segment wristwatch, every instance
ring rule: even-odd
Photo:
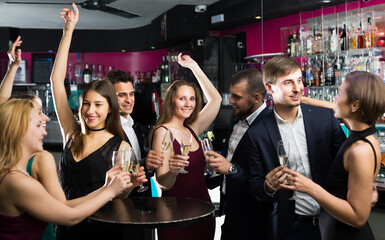
[[[233,174],[237,173],[237,169],[235,165],[233,164],[231,164],[229,168],[229,172],[228,173],[229,175],[233,175]]]

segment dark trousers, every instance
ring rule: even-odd
[[[321,240],[321,236],[320,232],[319,225],[315,225],[308,223],[302,223],[295,221],[293,227],[291,235],[289,239],[292,240]]]

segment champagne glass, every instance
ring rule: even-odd
[[[162,141],[161,148],[161,154],[165,154],[163,153],[166,152],[171,146],[174,140],[174,136],[171,130],[170,129],[166,129],[168,130],[166,131]]]
[[[284,140],[279,140],[277,144],[277,152],[280,164],[281,165],[286,167],[288,163],[288,159],[290,154],[290,146],[288,141]]]
[[[133,150],[133,148],[129,148],[131,149],[128,149],[126,153],[127,153],[127,157],[126,157],[130,164],[128,165],[130,166],[129,169],[135,174],[141,173],[140,172],[140,167],[141,167],[138,159],[137,159]],[[148,187],[143,185],[143,183],[141,183],[137,192],[143,192],[147,190],[148,188]]]
[[[205,152],[208,151],[213,151],[213,147],[211,142],[208,138],[204,138],[201,142],[203,152],[206,159],[207,160],[208,160],[213,157],[209,155]],[[205,170],[211,174],[210,178],[220,175],[210,167],[208,161],[205,168]]]
[[[288,168],[294,171],[297,171],[297,155],[292,155],[291,161],[289,161],[288,166]],[[289,200],[295,200],[299,199],[297,195],[297,192],[295,191],[293,191],[293,193],[292,197],[289,198]]]
[[[112,156],[112,167],[119,166],[121,168],[123,167],[124,155],[124,151],[113,151]]]
[[[181,142],[180,144],[181,148],[181,152],[182,156],[187,157],[190,151],[191,146],[192,142],[192,137],[191,133],[190,133],[185,132],[180,134],[181,138]],[[185,170],[183,166],[179,171],[179,173],[186,174],[189,172]]]

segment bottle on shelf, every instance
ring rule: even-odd
[[[73,71],[72,65],[70,62],[68,65],[67,75],[67,79],[70,85],[72,85],[75,79],[74,80]]]
[[[103,65],[98,65],[98,69],[97,76],[99,80],[104,79],[104,69]]]
[[[340,86],[342,82],[342,72],[341,67],[340,60],[341,59],[337,58],[334,72],[335,85],[338,86]]]
[[[333,65],[332,61],[327,61],[326,68],[325,80],[325,84],[326,86],[330,86],[335,85],[335,74]]]
[[[99,79],[98,78],[97,73],[96,64],[92,64],[92,73],[91,77],[92,81]]]
[[[362,27],[363,27],[361,21],[360,23],[360,27],[358,29],[357,44],[357,49],[360,49],[365,48],[365,38],[364,31]]]
[[[312,74],[311,61],[309,57],[308,62],[305,69],[306,75],[306,85],[304,86],[308,87],[311,87],[313,82],[313,76]]]
[[[357,33],[356,33],[354,25],[352,25],[349,32],[349,49],[352,50],[357,49]]]
[[[373,46],[374,35],[372,27],[372,21],[370,17],[368,19],[368,27],[366,32],[365,33],[365,48],[372,48]]]
[[[162,78],[162,82],[166,83],[170,82],[169,75],[169,67],[168,56],[164,56],[164,62],[163,60],[161,67],[162,65],[162,69],[163,75],[161,73]]]
[[[83,64],[80,59],[80,53],[78,53],[77,56],[77,61],[74,66],[75,72],[76,84],[81,85],[85,84],[84,83],[83,76]]]
[[[343,26],[340,37],[340,42],[341,46],[340,47],[341,51],[343,51],[348,50],[347,43],[346,25],[347,24],[343,23]]]
[[[293,30],[290,30],[289,35],[287,42],[287,46],[286,51],[287,55],[290,56],[292,55],[291,46],[292,42],[294,41],[293,36]]]
[[[291,57],[296,56],[296,49],[295,47],[297,43],[295,42],[297,41],[296,34],[297,33],[293,32],[292,39],[290,46],[290,53],[291,53],[290,55]]]
[[[313,52],[313,46],[314,38],[312,32],[312,31],[310,28],[308,31],[308,35],[306,39],[306,53],[308,54],[312,54]]]
[[[85,68],[83,72],[83,78],[84,84],[89,84],[87,83],[91,82],[92,78],[92,73],[90,69],[89,68],[88,64],[85,64]]]
[[[330,40],[330,52],[333,53],[337,52],[338,48],[338,40],[337,36],[336,29],[333,29],[332,32]]]

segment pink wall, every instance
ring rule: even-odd
[[[241,32],[246,32],[246,40],[247,56],[265,53],[274,53],[281,52],[281,34],[280,29],[283,27],[287,27],[300,24],[305,23],[307,19],[314,17],[318,17],[322,15],[332,14],[336,12],[343,12],[345,9],[345,4],[336,6],[307,12],[304,12],[279,18],[263,21],[263,47],[262,44],[262,27],[261,22],[238,27],[224,31],[216,32],[217,34],[224,35],[229,35]],[[385,3],[385,0],[372,0],[369,2],[363,2],[359,1],[348,3],[346,6],[346,10],[351,10]]]
[[[80,58],[83,63],[94,64],[99,64],[104,66],[104,72],[107,73],[110,66],[115,69],[119,69],[134,74],[135,71],[145,71],[145,72],[154,70],[159,67],[162,61],[162,56],[168,55],[168,49],[160,49],[160,50],[133,52],[118,53],[112,52],[90,53],[80,53]],[[22,52],[22,59],[25,59],[27,62],[27,66],[30,71],[31,67],[31,52]],[[77,62],[77,53],[70,53],[69,56],[68,63],[73,64]],[[27,82],[30,82],[30,72],[28,78]],[[91,68],[91,64],[89,67]]]

